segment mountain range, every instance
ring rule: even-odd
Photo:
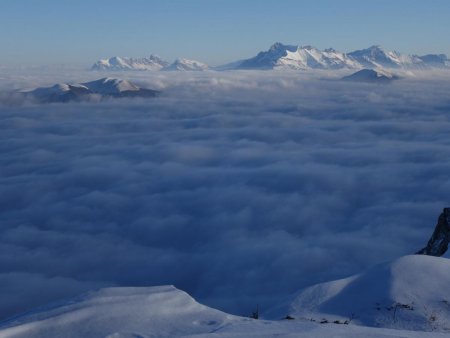
[[[92,66],[92,70],[179,70],[186,71],[219,70],[252,69],[256,70],[287,69],[298,70],[321,69],[333,70],[338,69],[377,69],[381,68],[390,69],[406,69],[410,70],[440,68],[450,68],[450,61],[445,54],[429,54],[421,56],[404,54],[394,51],[388,51],[381,47],[375,45],[368,48],[345,53],[331,48],[323,50],[310,46],[303,46],[287,45],[277,42],[266,51],[259,52],[256,56],[247,59],[236,61],[217,67],[210,67],[204,63],[197,61],[185,59],[178,59],[171,64],[154,55],[147,58],[140,58],[114,57],[98,61]]]
[[[169,62],[165,61],[159,57],[155,55],[150,55],[149,57],[139,58],[120,57],[116,56],[108,59],[102,59],[96,62],[91,68],[93,70],[146,70],[157,71],[169,66]]]
[[[210,67],[204,63],[198,61],[182,58],[176,59],[172,64],[155,55],[150,55],[150,57],[138,58],[120,57],[116,56],[108,59],[103,59],[96,62],[91,68],[92,70],[101,71],[106,70],[117,71],[126,70],[165,71],[201,71],[206,70]]]

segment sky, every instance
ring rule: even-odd
[[[450,29],[450,2],[446,0],[423,1],[415,0],[385,0],[371,1],[349,0],[344,1],[324,0],[309,1],[287,0],[246,1],[240,0],[175,0],[169,1],[137,0],[122,1],[114,0],[80,0],[76,1],[62,0],[1,0],[0,5],[0,66],[68,64],[88,66],[98,59],[117,55],[122,56],[142,57],[154,53],[170,61],[178,57],[197,59],[213,65],[217,65],[252,56],[277,41],[289,44],[313,45],[319,48],[332,47],[345,52],[377,44],[406,53],[450,53],[447,33]]]

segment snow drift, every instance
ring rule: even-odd
[[[424,256],[405,256],[391,263],[379,265],[359,275],[337,281],[316,285],[299,292],[292,300],[272,311],[272,316],[277,319],[288,314],[291,320],[258,320],[230,315],[198,303],[186,293],[172,286],[107,288],[92,292],[71,300],[36,310],[0,323],[0,338],[50,338],[54,337],[81,338],[101,337],[112,338],[185,337],[294,337],[412,337],[444,337],[438,333],[427,333],[422,331],[449,331],[450,307],[446,291],[450,278],[450,262],[446,259]],[[373,326],[366,327],[351,324]]]
[[[130,337],[159,336],[170,337],[183,334],[210,332],[215,329],[238,318],[199,304],[187,294],[171,286],[158,286],[160,287],[136,288],[107,288],[92,292],[70,301],[49,308],[45,308],[8,321],[3,323],[0,333],[1,338],[12,337],[16,338],[59,337]]]
[[[267,313],[267,317],[278,318],[288,316],[299,319],[303,318],[321,322],[349,322],[366,326],[425,331],[450,331],[450,296],[447,291],[450,284],[450,260],[436,257],[416,255],[402,257],[392,262],[376,266],[362,273],[348,278],[316,285],[301,290],[286,302]]]

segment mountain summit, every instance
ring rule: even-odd
[[[348,69],[378,69],[382,68],[391,69],[415,69],[450,68],[450,61],[445,54],[429,54],[422,56],[404,54],[394,51],[388,51],[378,45],[374,45],[365,49],[358,50],[347,53],[338,51],[332,48],[322,50],[310,45],[303,46],[287,45],[277,41],[266,51],[259,52],[256,56],[246,59],[232,62],[222,66],[210,67],[204,63],[198,61],[181,58],[176,60],[171,64],[155,55],[145,58],[114,57],[97,61],[91,68],[92,70],[103,71],[134,70],[149,70],[153,71],[166,70],[189,71],[199,71],[208,69],[219,70],[229,70],[238,69],[259,70],[282,69],[298,70],[321,69],[325,70]]]
[[[169,66],[163,68],[162,70],[167,71],[203,71],[208,69],[209,67],[208,65],[199,61],[186,59],[184,58],[180,58],[176,60]]]
[[[177,59],[171,64],[155,55],[152,55],[147,58],[136,58],[120,57],[116,56],[108,59],[103,59],[96,62],[91,68],[91,70],[100,71],[125,71],[129,70],[144,71],[158,71],[162,70],[167,71],[201,71],[206,70],[210,67],[203,62],[181,58]]]
[[[43,103],[65,102],[74,101],[84,101],[93,99],[97,100],[109,97],[119,98],[120,97],[155,97],[159,92],[154,90],[142,88],[126,80],[106,77],[105,78],[78,84],[57,84],[50,87],[42,87],[30,90],[25,90],[19,91],[19,94],[38,102]]]
[[[381,46],[375,45],[366,49],[358,50],[347,54],[352,58],[364,67],[371,68],[376,68],[380,67],[389,68],[422,68],[426,67],[425,62],[418,56],[413,56],[402,54],[398,52],[394,51],[388,51],[384,50]]]
[[[243,60],[235,64],[235,68],[240,69],[293,69],[297,70],[318,69],[359,69],[366,68],[370,69],[381,68],[393,68],[418,69],[450,67],[450,62],[445,54],[441,54],[437,55],[431,54],[423,56],[408,55],[393,51],[387,51],[380,46],[375,45],[368,48],[347,53],[340,52],[332,48],[320,50],[312,46],[301,46],[287,45],[277,42],[270,47],[267,51],[260,52],[254,57]]]
[[[108,59],[102,59],[96,62],[90,69],[100,71],[103,70],[151,70],[156,71],[168,66],[169,64],[168,62],[153,54],[148,57],[140,58],[118,57],[119,56],[112,57]]]
[[[327,69],[356,68],[359,66],[355,61],[348,57],[343,53],[338,52],[331,48],[323,51],[311,46],[302,46],[285,45],[281,43],[275,43],[270,47],[268,51],[261,52],[255,57],[242,61],[237,68],[242,69],[270,69],[283,68],[299,70],[312,69]]]

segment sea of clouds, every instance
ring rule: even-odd
[[[66,82],[81,82],[103,77],[102,73],[62,71],[55,73],[40,71],[26,72],[14,71],[0,74],[0,319],[98,287],[173,284],[206,304],[237,314],[248,315],[258,305],[263,312],[296,290],[315,283],[345,277],[375,264],[417,251],[425,245],[443,207],[450,205],[450,73],[431,73],[412,76],[388,85],[359,84],[336,81],[337,76],[324,73],[281,72],[131,73],[108,74],[132,80],[144,86],[162,90],[162,95],[155,99],[119,99],[100,102],[38,105],[11,99],[10,90]]]

